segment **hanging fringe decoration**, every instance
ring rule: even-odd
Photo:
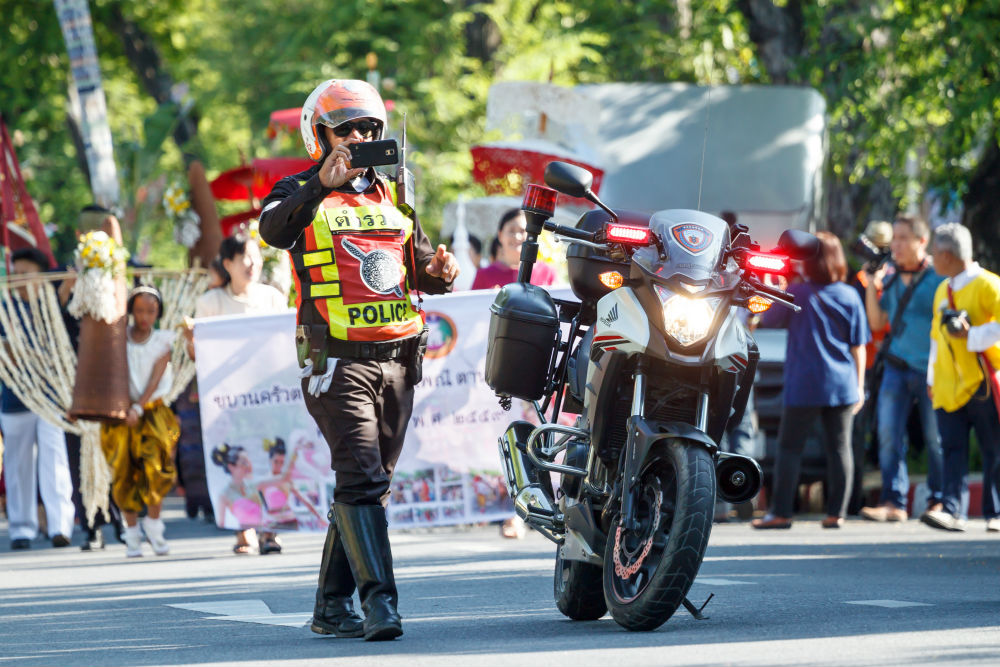
[[[58,428],[81,437],[80,490],[88,521],[92,521],[99,510],[108,518],[108,499],[112,474],[102,451],[99,421],[71,420],[67,416],[72,402],[78,361],[65,327],[62,313],[53,283],[74,276],[67,273],[48,273],[29,276],[8,276],[0,279],[0,326],[6,334],[6,345],[0,345],[0,379],[31,411]],[[194,313],[196,299],[205,289],[208,279],[207,272],[201,269],[185,271],[140,271],[135,275],[141,283],[157,285],[163,296],[164,313],[160,323],[162,329],[173,329]],[[172,355],[174,383],[164,401],[171,404],[194,376],[194,363],[187,355],[183,336],[177,336]]]
[[[100,423],[91,421],[80,421],[81,429],[80,482],[80,494],[86,512],[88,524],[93,525],[98,511],[102,512],[106,521],[110,521],[109,496],[112,480],[112,474],[102,449]]]

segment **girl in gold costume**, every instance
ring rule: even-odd
[[[102,445],[105,456],[112,470],[112,496],[122,512],[125,525],[126,557],[141,557],[143,532],[156,555],[169,554],[169,547],[164,537],[164,524],[160,516],[162,501],[175,482],[174,450],[179,436],[179,423],[173,412],[163,401],[173,382],[170,361],[174,333],[153,328],[162,313],[162,298],[155,288],[143,285],[132,290],[128,300],[128,312],[132,317],[132,323],[127,330],[127,353],[130,398],[133,402],[124,423],[102,425]],[[144,505],[147,511],[140,530],[138,515]]]

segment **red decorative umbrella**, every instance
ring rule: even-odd
[[[527,183],[544,183],[544,168],[550,161],[561,161],[585,168],[594,175],[592,190],[596,193],[600,191],[604,170],[573,156],[563,153],[554,145],[541,145],[540,141],[530,144],[519,145],[514,143],[473,146],[471,152],[474,160],[473,173],[474,180],[483,185],[488,194],[520,195]],[[560,195],[559,200],[563,203],[571,202],[577,205],[582,204],[581,200]]]
[[[274,184],[283,177],[303,171],[315,164],[311,160],[304,158],[267,158],[265,159],[254,159],[250,165],[244,165],[224,172],[211,182],[212,195],[218,200],[244,200],[261,199],[269,194]]]
[[[271,113],[267,130],[267,134],[269,138],[274,138],[277,134],[279,130],[285,130],[293,133],[299,129],[300,123],[300,115],[302,111],[301,107],[297,108],[293,108],[277,110]]]

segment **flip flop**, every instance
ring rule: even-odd
[[[501,526],[501,534],[504,538],[511,539],[523,539],[526,535],[527,529],[525,523],[518,516],[504,521]]]
[[[789,529],[792,525],[792,520],[768,514],[764,517],[760,519],[756,519],[751,522],[751,526],[755,529]]]

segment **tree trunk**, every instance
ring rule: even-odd
[[[193,207],[200,217],[201,237],[194,247],[189,250],[189,263],[206,266],[217,253],[222,237],[218,214],[202,162],[186,148],[189,142],[197,136],[198,118],[195,113],[185,113],[179,117],[178,122],[173,131],[173,138],[184,155]],[[175,91],[176,85],[166,68],[152,38],[137,24],[124,15],[121,2],[115,2],[110,8],[111,20],[110,27],[121,39],[126,56],[147,93],[160,104],[172,103],[179,107],[181,100],[176,98]]]
[[[771,0],[738,0],[737,5],[747,21],[750,38],[757,45],[757,55],[775,85],[808,85],[801,72],[796,70],[799,59],[806,55],[802,6],[800,0],[790,0],[783,6],[778,6]],[[852,237],[872,219],[893,220],[898,205],[888,178],[876,175],[869,176],[862,184],[851,183],[846,175],[853,172],[855,163],[865,157],[856,151],[849,156],[840,177],[836,177],[828,164],[824,178],[826,199],[823,224],[833,233],[844,239]],[[818,49],[843,49],[846,41],[853,48],[862,48],[863,35],[829,28],[822,31]],[[843,14],[864,11],[865,7],[857,2],[849,2],[827,11]],[[833,105],[839,92],[831,85],[822,90],[829,106]],[[847,126],[837,131],[848,134],[861,119],[849,119]]]
[[[804,39],[803,30],[803,17],[799,0],[790,0],[782,7],[776,6],[772,0],[738,0],[737,5],[747,20],[750,38],[757,46],[757,54],[774,84],[782,85],[803,83],[794,71],[797,59],[802,55]]]
[[[968,191],[963,200],[964,213],[962,221],[970,230],[976,243],[973,254],[981,264],[995,271],[1000,267],[1000,147],[994,140],[984,151],[975,170],[969,178]]]
[[[87,182],[88,190],[92,190],[91,176],[86,156],[86,149],[81,130],[72,113],[66,113],[66,124],[69,135],[74,145],[78,165]]]
[[[124,16],[121,3],[117,2],[110,6],[110,27],[121,39],[126,56],[146,92],[160,104],[173,102],[179,105],[180,101],[173,98],[175,83],[165,68],[161,57],[152,38],[136,23]],[[196,136],[198,120],[196,113],[182,115],[172,134],[176,142],[183,152],[187,143]],[[194,157],[186,155],[186,161]]]
[[[502,43],[502,36],[498,26],[486,13],[476,12],[471,20],[465,26],[466,52],[469,56],[477,59],[484,63],[489,63]],[[474,4],[474,0],[467,0],[466,5],[468,7]]]

